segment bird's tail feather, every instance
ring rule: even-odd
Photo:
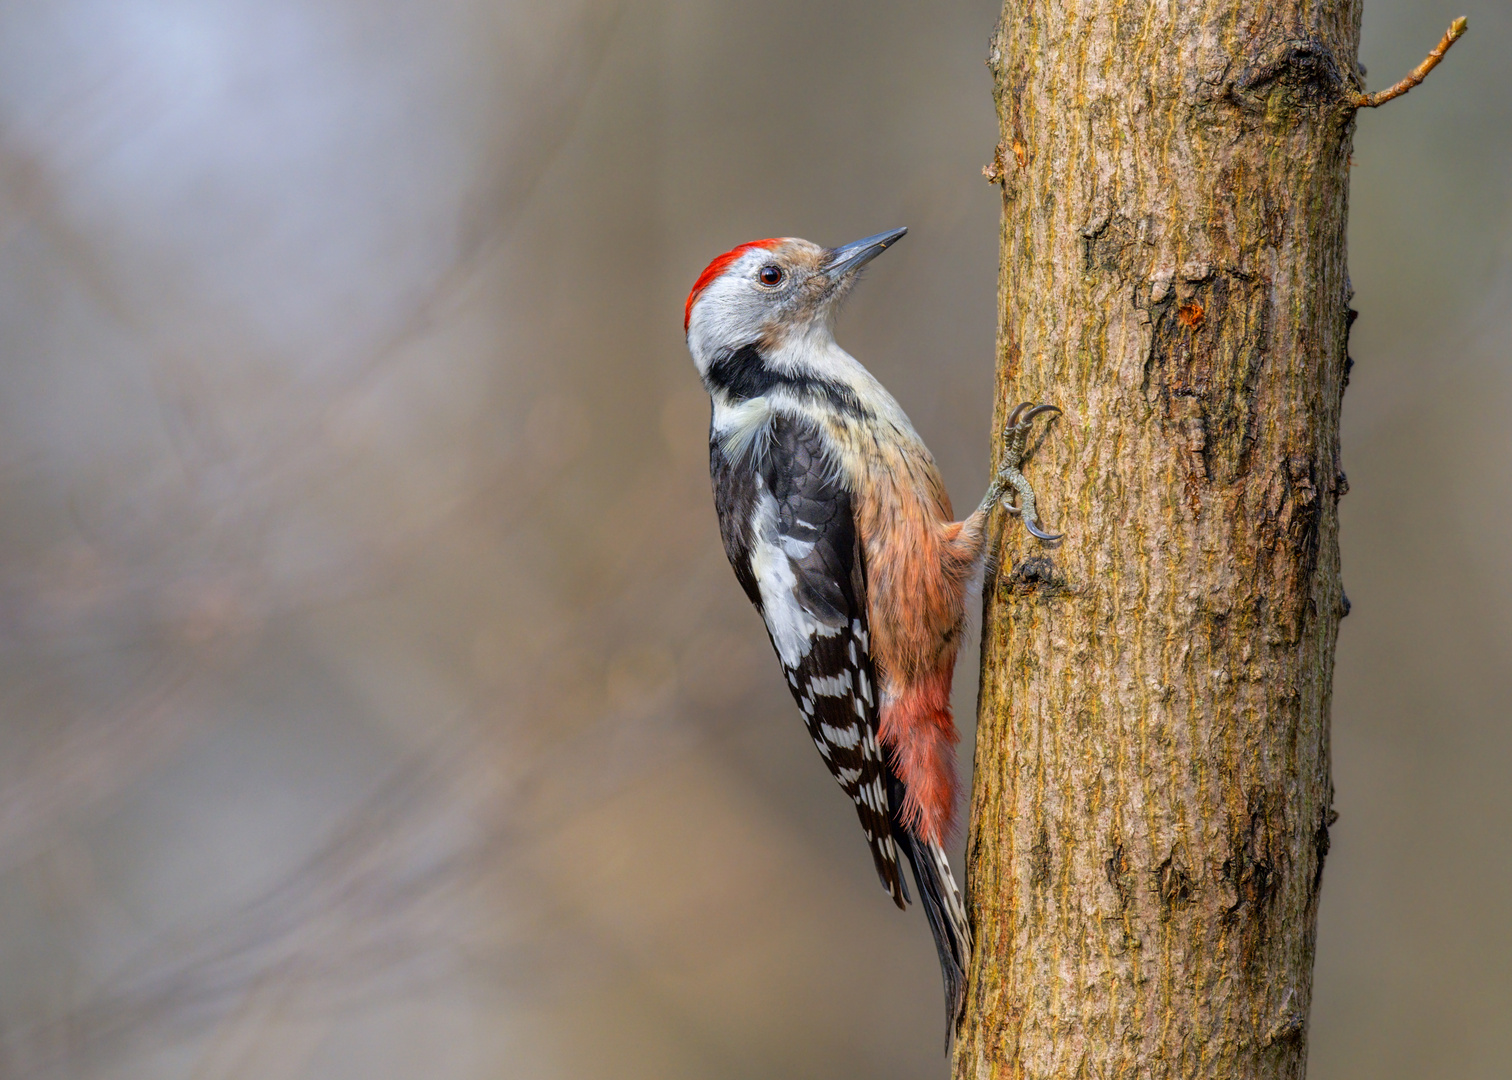
[[[964,1009],[966,971],[970,960],[972,936],[961,894],[954,880],[946,853],[938,843],[921,839],[905,828],[899,828],[897,837],[911,866],[925,912],[936,946],[943,978],[947,1015],[946,1047],[948,1051]]]

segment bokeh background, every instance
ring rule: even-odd
[[[998,195],[980,176],[997,138],[984,55],[998,4],[646,0],[3,0],[0,4],[0,1078],[902,1078],[946,1075],[938,972],[922,915],[897,913],[879,890],[852,815],[801,731],[759,625],[726,567],[707,490],[706,404],[681,344],[681,299],[708,258],[744,239],[786,233],[832,244],[905,223],[911,236],[873,268],[841,324],[841,339],[895,391],[936,453],[958,503],[973,504],[987,477]],[[1343,573],[1354,610],[1340,636],[1333,747],[1339,812],[1322,907],[1310,1061],[1321,1078],[1504,1077],[1512,1073],[1512,559],[1512,99],[1505,72],[1512,16],[1504,0],[1368,0],[1362,51],[1373,89],[1396,81],[1462,12],[1472,30],[1423,88],[1358,122],[1350,232],[1357,360],[1344,411]],[[969,730],[976,658],[967,650],[956,701]]]

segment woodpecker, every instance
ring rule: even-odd
[[[910,901],[900,868],[900,852],[911,868],[939,954],[950,1033],[960,1019],[972,932],[943,847],[952,831],[957,792],[953,750],[958,739],[949,702],[967,595],[983,570],[988,514],[1001,503],[1041,540],[1059,539],[1038,524],[1034,491],[1019,470],[1031,422],[1056,406],[1021,403],[1008,418],[1000,464],[979,507],[957,522],[934,459],[894,397],[833,338],[833,319],[864,266],[906,234],[901,228],[830,250],[796,237],[747,242],[713,260],[697,279],[684,305],[687,346],[711,399],[710,466],[722,541],[738,581],[762,617],[805,725],[828,769],[854,803],[881,882],[900,909]]]

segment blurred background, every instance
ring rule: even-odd
[[[973,504],[986,481],[999,194],[981,178],[997,138],[985,57],[998,0],[950,4],[567,0],[5,0],[0,3],[0,1078],[943,1078],[940,980],[923,916],[898,914],[879,889],[851,813],[803,734],[760,627],[725,564],[707,487],[706,402],[681,343],[681,301],[709,257],[753,237],[800,234],[829,245],[905,223],[912,233],[857,290],[839,336],[893,389],[935,451],[958,503]],[[1369,0],[1361,54],[1376,90],[1404,75],[1462,12],[1472,31],[1422,89],[1358,121],[1350,234],[1356,362],[1344,416],[1343,566],[1354,613],[1342,626],[1334,714],[1338,822],[1321,909],[1311,1075],[1326,1078],[1506,1077],[1512,1070],[1512,657],[1512,366],[1512,102],[1504,72],[1512,15],[1503,1]],[[967,650],[956,705],[969,730],[977,661]]]

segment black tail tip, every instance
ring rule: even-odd
[[[944,852],[937,844],[924,842],[906,833],[904,848],[914,876],[936,948],[942,976],[946,1014],[945,1053],[949,1053],[964,1014],[965,1004],[966,973],[971,951],[971,933],[963,903]]]

